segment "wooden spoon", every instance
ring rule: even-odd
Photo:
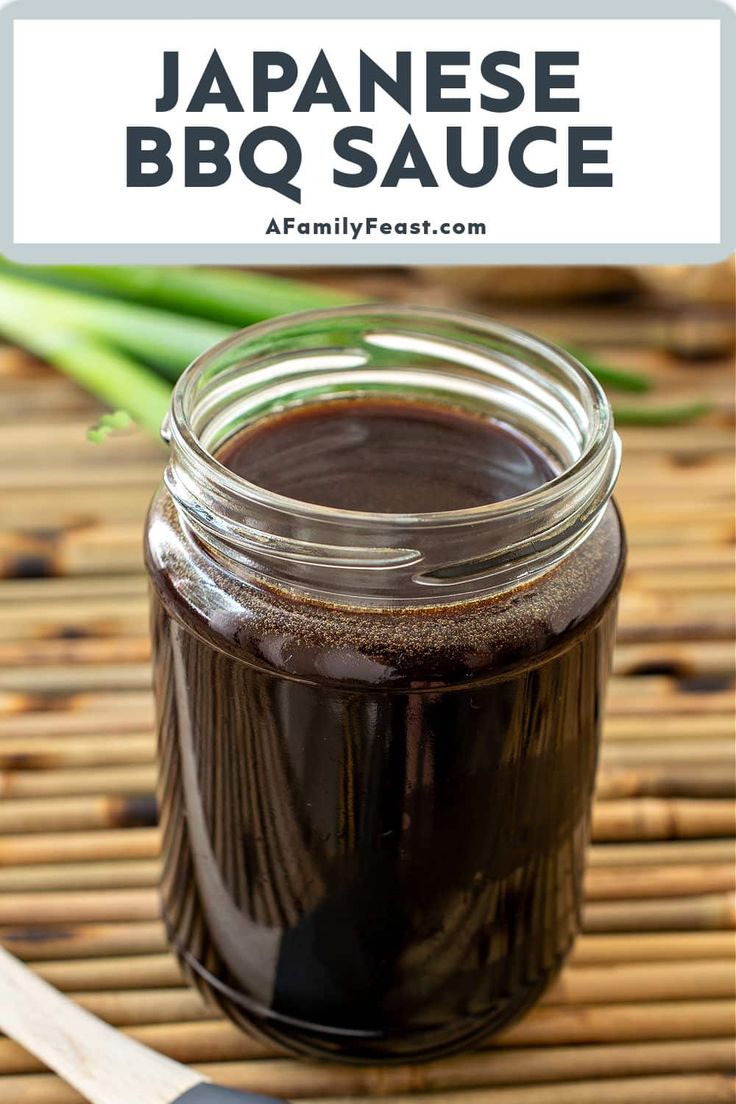
[[[218,1087],[191,1069],[157,1053],[119,1032],[70,1000],[37,976],[0,946],[0,1029],[38,1057],[94,1104],[203,1104],[278,1104],[275,1098]]]

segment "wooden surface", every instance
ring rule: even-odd
[[[289,1059],[240,1034],[183,986],[159,924],[156,890],[158,843],[153,796],[154,758],[145,582],[139,553],[144,509],[161,472],[164,452],[157,444],[132,433],[93,447],[84,438],[98,407],[71,384],[13,349],[0,351],[0,941],[87,1008],[173,1058],[194,1064],[224,1084],[308,1100],[369,1097],[460,1104],[701,1104],[734,1101],[734,1031],[733,410],[733,366],[729,355],[696,363],[679,361],[659,348],[672,327],[691,336],[715,320],[681,312],[666,318],[640,304],[537,311],[505,304],[497,315],[649,372],[663,401],[709,396],[717,410],[696,427],[623,430],[625,463],[618,493],[631,546],[607,716],[587,882],[586,930],[562,976],[530,1015],[479,1051],[422,1066],[360,1069]],[[81,1099],[14,1043],[0,1038],[1,1104],[70,1104]],[[445,294],[395,275],[386,279],[388,294],[437,302]],[[374,292],[380,277],[370,276],[365,285]]]

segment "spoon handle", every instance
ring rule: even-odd
[[[94,1104],[206,1104],[267,1104],[274,1099],[223,1089],[203,1081],[201,1075],[185,1066],[155,1052],[111,1027],[64,996],[40,978],[0,946],[0,1029],[40,1059]]]

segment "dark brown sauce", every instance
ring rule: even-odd
[[[497,1030],[532,1002],[561,965],[580,923],[583,871],[604,687],[609,665],[624,542],[613,506],[583,546],[540,582],[511,594],[427,610],[367,610],[312,601],[269,586],[243,583],[185,539],[171,500],[163,493],[154,504],[148,559],[154,585],[155,673],[160,722],[161,814],[165,838],[164,910],[170,936],[194,982],[241,1025],[299,1051],[360,1061],[433,1057]],[[474,418],[443,414],[433,425],[425,406],[398,412],[394,404],[353,407],[346,403],[246,430],[219,454],[226,465],[279,491],[359,509],[410,511],[467,505],[530,489],[552,473],[541,453],[513,433]],[[360,463],[346,446],[346,424],[368,444]],[[369,461],[379,439],[383,455]]]
[[[417,403],[370,400],[334,401],[287,412],[243,430],[218,453],[218,460],[231,470],[266,489],[296,499],[338,509],[380,513],[411,513],[456,510],[514,498],[547,482],[555,473],[548,460],[528,441],[510,428],[485,419]]]

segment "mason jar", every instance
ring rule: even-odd
[[[193,982],[237,1024],[295,1052],[358,1061],[418,1060],[443,1054],[494,1033],[534,1002],[565,959],[580,925],[584,868],[605,687],[625,548],[620,519],[610,498],[621,458],[608,401],[595,379],[567,352],[495,322],[461,313],[377,305],[291,316],[244,330],[201,356],[178,380],[163,433],[171,455],[147,523],[164,850],[163,911],[171,943]],[[543,484],[507,500],[443,511],[390,513],[340,509],[284,496],[235,473],[218,459],[236,433],[298,408],[365,401],[413,404],[490,421],[523,437],[547,460],[551,475]]]

